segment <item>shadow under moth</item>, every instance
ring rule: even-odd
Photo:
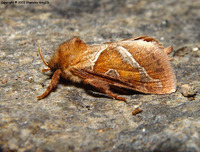
[[[61,44],[47,64],[41,53],[40,44],[39,47],[39,53],[44,63],[49,68],[41,70],[44,72],[51,70],[54,73],[52,77],[51,82],[44,93],[36,98],[41,99],[45,97],[50,93],[52,89],[56,87],[59,82],[60,77],[67,79],[73,82],[79,83],[82,81],[83,83],[91,85],[101,92],[102,92],[116,99],[125,101],[127,98],[120,97],[115,93],[110,90],[110,87],[124,88],[133,90],[144,93],[155,94],[168,94],[176,91],[176,78],[168,56],[174,49],[170,46],[165,48],[154,38],[146,36],[142,36],[140,37],[127,39],[119,41],[109,42],[97,45],[87,45],[77,37],[75,37]]]

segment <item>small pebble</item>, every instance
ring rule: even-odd
[[[3,77],[1,80],[1,82],[2,84],[6,84],[8,80],[7,77]]]
[[[132,111],[132,115],[136,115],[142,112],[144,110],[140,108],[137,108]]]
[[[193,50],[194,51],[198,51],[200,49],[198,47],[194,47]]]
[[[32,76],[31,76],[29,77],[28,78],[28,82],[31,82],[29,83],[34,82],[34,80]]]
[[[20,45],[24,45],[28,42],[26,40],[22,40],[19,44]]]
[[[197,91],[195,87],[191,85],[187,84],[183,84],[181,87],[181,92],[184,97],[194,97],[196,95]]]

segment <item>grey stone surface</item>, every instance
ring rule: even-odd
[[[3,4],[1,0],[0,9],[0,100],[0,151],[105,151],[186,151],[195,152],[200,151],[200,95],[199,97],[200,84],[200,1],[196,0],[180,0],[176,1],[172,0],[163,1],[159,0],[127,0],[123,1],[119,0],[114,1],[110,0],[94,1],[90,0],[82,1],[80,0],[72,1],[51,0],[48,4]],[[165,47],[172,45],[174,49],[172,65],[174,66],[178,83],[178,87],[175,93],[168,95],[153,95],[137,94],[131,93],[127,95],[121,95],[128,99],[127,103],[115,100],[102,95],[92,95],[85,90],[86,86],[62,81],[56,90],[43,100],[37,101],[36,97],[42,94],[50,82],[50,73],[46,75],[41,72],[44,66],[38,54],[38,44],[40,43],[45,58],[49,59],[58,45],[74,36],[78,36],[88,44],[99,43],[144,35],[153,36],[163,43]],[[197,91],[196,95],[192,98],[183,97],[180,86],[187,83],[195,87]],[[141,107],[143,111],[135,116],[132,115],[132,111],[137,107]]]

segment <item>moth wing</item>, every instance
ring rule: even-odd
[[[107,48],[100,53],[97,59],[93,65],[92,70],[83,69],[83,71],[95,77],[102,78],[110,84],[116,86],[123,87],[131,89],[145,93],[164,94],[174,92],[176,89],[176,80],[175,75],[171,66],[167,54],[163,50],[160,44],[149,42],[142,39],[136,40],[132,42],[128,41],[122,41],[119,44],[115,43],[110,43]]]
[[[121,41],[131,41],[142,40],[148,42],[154,43],[156,45],[161,49],[167,54],[169,54],[173,51],[173,47],[172,46],[166,47],[168,48],[164,48],[160,42],[154,38],[153,37],[145,36],[140,36],[140,37],[125,39]]]
[[[141,37],[131,38],[130,38],[118,41],[109,42],[103,43],[105,44],[109,44],[118,43],[119,44],[123,42],[129,42],[139,40],[143,40],[144,41],[153,43],[159,47],[159,48],[164,49],[164,48],[160,42],[154,38],[153,37],[145,36],[139,36]],[[168,54],[172,52],[173,49],[171,50],[170,46],[168,50],[170,50],[169,53],[166,54]]]

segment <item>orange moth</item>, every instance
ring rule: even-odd
[[[50,93],[52,89],[56,87],[59,82],[60,77],[78,83],[82,82],[93,86],[102,92],[116,99],[125,101],[126,99],[117,95],[110,90],[110,87],[124,88],[138,91],[143,93],[158,94],[168,94],[176,91],[176,78],[168,56],[173,50],[171,46],[164,48],[158,41],[151,37],[145,36],[127,39],[119,41],[109,42],[97,45],[87,45],[77,37],[75,37],[61,44],[47,64],[41,53],[40,46],[39,44],[39,53],[44,63],[49,69],[43,69],[43,72],[50,70],[54,73],[50,84],[44,93],[37,98],[41,99],[45,97]]]

